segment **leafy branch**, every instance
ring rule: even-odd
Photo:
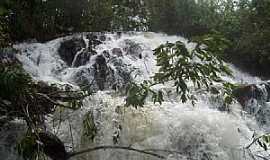
[[[156,92],[150,88],[155,85],[155,84],[150,81],[144,81],[142,84],[130,83],[127,88],[127,95],[126,102],[126,106],[130,106],[131,105],[135,107],[136,109],[139,105],[139,107],[143,107],[144,104],[146,99],[151,93],[152,96],[152,101],[153,99],[154,103],[159,102],[160,104],[164,101],[163,96],[163,92],[161,91]]]
[[[193,42],[195,42],[195,47],[190,51],[183,42],[179,41],[172,43],[167,42],[166,44],[163,44],[154,50],[154,54],[157,59],[157,66],[160,67],[158,72],[152,77],[151,81],[145,81],[141,84],[132,83],[128,89],[126,103],[127,106],[132,105],[136,107],[139,106],[143,106],[145,99],[151,92],[154,102],[162,103],[164,100],[162,91],[155,92],[150,88],[157,84],[164,84],[167,82],[173,82],[177,94],[179,94],[183,103],[191,99],[193,106],[195,103],[196,99],[195,95],[193,95],[188,86],[188,82],[192,82],[195,89],[206,88],[208,92],[210,88],[214,83],[223,83],[223,89],[225,90],[226,102],[231,103],[232,101],[231,92],[233,85],[223,81],[221,77],[222,74],[232,76],[230,69],[224,63],[219,56],[226,48],[229,44],[227,40],[217,33],[216,34],[193,38]]]

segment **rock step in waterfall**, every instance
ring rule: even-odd
[[[87,87],[92,90],[116,89],[123,88],[132,80],[131,73],[136,68],[132,68],[125,64],[121,58],[123,54],[130,55],[135,59],[142,58],[142,54],[143,50],[139,43],[129,40],[124,40],[124,48],[115,47],[110,50],[103,50],[99,55],[96,50],[97,46],[103,44],[108,37],[101,33],[90,33],[85,36],[85,40],[83,37],[77,37],[61,42],[60,46],[58,50],[58,54],[68,67],[75,67],[86,66],[77,71],[74,75],[75,82],[82,87]],[[87,66],[91,60],[93,61],[91,65]]]

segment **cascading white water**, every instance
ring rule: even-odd
[[[125,97],[113,90],[108,89],[104,91],[99,91],[93,95],[85,98],[83,107],[76,111],[60,110],[55,113],[54,118],[48,118],[48,129],[60,137],[70,151],[74,150],[77,151],[86,148],[102,145],[110,145],[129,146],[140,149],[155,149],[155,152],[166,156],[168,160],[236,160],[253,159],[243,148],[249,144],[252,140],[252,136],[255,130],[258,132],[263,131],[256,121],[253,117],[243,112],[239,104],[234,104],[231,108],[231,112],[223,112],[218,110],[220,104],[212,102],[209,97],[198,94],[198,101],[194,107],[189,103],[182,104],[175,94],[170,95],[162,105],[154,104],[150,101],[146,103],[145,107],[137,109],[130,107],[123,107],[125,102]],[[92,67],[97,57],[105,51],[109,51],[110,56],[113,57],[112,50],[119,47],[123,53],[123,57],[116,57],[130,68],[136,68],[136,72],[132,72],[133,79],[138,82],[149,78],[158,70],[152,50],[161,44],[167,42],[183,41],[190,50],[194,44],[188,44],[187,40],[178,36],[168,36],[163,34],[151,33],[127,33],[120,36],[116,34],[106,34],[106,40],[94,48],[98,55],[91,56],[87,64],[79,67],[68,67],[58,54],[58,49],[64,40],[87,35],[88,33],[62,38],[43,44],[37,43],[16,45],[15,47],[23,53],[18,56],[24,67],[36,80],[41,80],[51,83],[56,83],[77,85],[74,80],[74,76],[81,71]],[[132,152],[115,150],[103,150],[82,155],[72,159],[117,160],[149,160],[158,158]],[[93,113],[93,117],[97,132],[93,141],[83,135],[84,130],[83,125],[83,120],[88,112]],[[238,83],[256,83],[261,80],[248,75],[236,69],[233,65],[229,65],[234,72],[235,78],[228,77],[224,77],[227,81]],[[125,48],[127,40],[137,43],[141,48],[141,59],[127,54]],[[117,72],[115,66],[111,63],[110,59],[106,59],[108,66]],[[250,149],[255,152],[261,148],[255,146]],[[158,87],[165,90],[171,87],[166,85]],[[178,151],[176,152],[166,152],[165,150]],[[88,77],[90,80],[94,77]]]

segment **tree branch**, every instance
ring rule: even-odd
[[[253,140],[249,145],[244,148],[247,149],[248,149],[255,143],[265,135],[262,135],[258,137],[253,139]]]
[[[153,152],[164,152],[172,154],[180,154],[180,155],[184,153],[174,150],[170,150],[156,149],[148,149],[143,151],[147,151],[150,152],[148,151]]]
[[[53,100],[48,96],[45,94],[39,93],[35,93],[40,96],[41,96],[47,100],[48,100],[48,102],[60,107],[66,108],[74,110],[75,108],[68,106],[64,105]]]
[[[131,147],[115,146],[97,146],[99,147],[89,148],[81,151],[70,153],[70,154],[67,159],[70,159],[72,157],[77,156],[82,154],[91,152],[99,150],[113,149],[116,150],[126,150],[140,153],[153,156],[161,159],[165,159],[165,157],[161,155],[151,152],[149,152],[145,150],[136,149]]]

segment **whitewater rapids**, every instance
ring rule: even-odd
[[[194,107],[189,103],[182,104],[176,94],[173,94],[167,97],[165,102],[161,105],[148,101],[144,107],[137,109],[130,107],[124,107],[125,102],[125,98],[121,93],[108,89],[104,91],[99,91],[85,99],[83,107],[75,112],[66,110],[59,109],[52,117],[48,117],[47,124],[47,128],[61,138],[69,151],[76,151],[91,147],[105,145],[111,145],[128,146],[140,149],[154,149],[156,153],[163,155],[169,160],[249,160],[253,159],[250,153],[259,154],[261,149],[256,145],[251,147],[249,151],[244,149],[247,145],[251,143],[254,132],[258,133],[265,132],[253,117],[243,112],[238,103],[232,104],[230,112],[219,111],[220,104],[214,101],[207,95],[203,95],[197,94],[198,101]],[[74,36],[82,36],[87,43],[85,36],[87,33],[61,38],[43,44],[39,43],[33,43],[29,44],[25,43],[13,46],[22,52],[18,57],[23,64],[24,68],[34,79],[44,81],[49,83],[68,84],[77,87],[74,81],[74,74],[78,71],[93,65],[96,56],[91,57],[87,64],[79,67],[69,67],[65,66],[65,62],[59,57],[58,52],[61,42]],[[153,50],[161,44],[169,42],[183,41],[190,50],[195,45],[188,43],[187,39],[177,36],[169,36],[164,34],[152,33],[127,33],[120,36],[112,33],[106,33],[106,40],[95,48],[97,55],[102,54],[104,50],[110,51],[114,48],[124,49],[125,45],[124,41],[130,40],[140,45],[142,49],[142,58],[135,58],[123,52],[122,61],[130,67],[136,68],[139,71],[132,75],[135,82],[140,82],[145,79],[149,79],[158,70],[153,52]],[[158,158],[132,152],[115,150],[100,150],[102,151],[93,152],[72,158],[75,160],[154,160]],[[230,77],[224,77],[227,81],[235,83],[256,83],[262,81],[258,78],[254,77],[240,71],[232,65],[228,64],[234,73],[234,78]],[[90,112],[93,114],[93,118],[96,129],[96,134],[93,140],[87,138],[82,134],[84,133],[83,122],[85,115]],[[5,160],[20,159],[14,155],[15,150],[9,150],[5,147],[0,149],[0,153],[1,159]],[[170,89],[170,86],[158,86],[163,89]],[[0,141],[4,142],[7,137],[2,136]],[[115,137],[117,137],[117,142],[115,143]]]

